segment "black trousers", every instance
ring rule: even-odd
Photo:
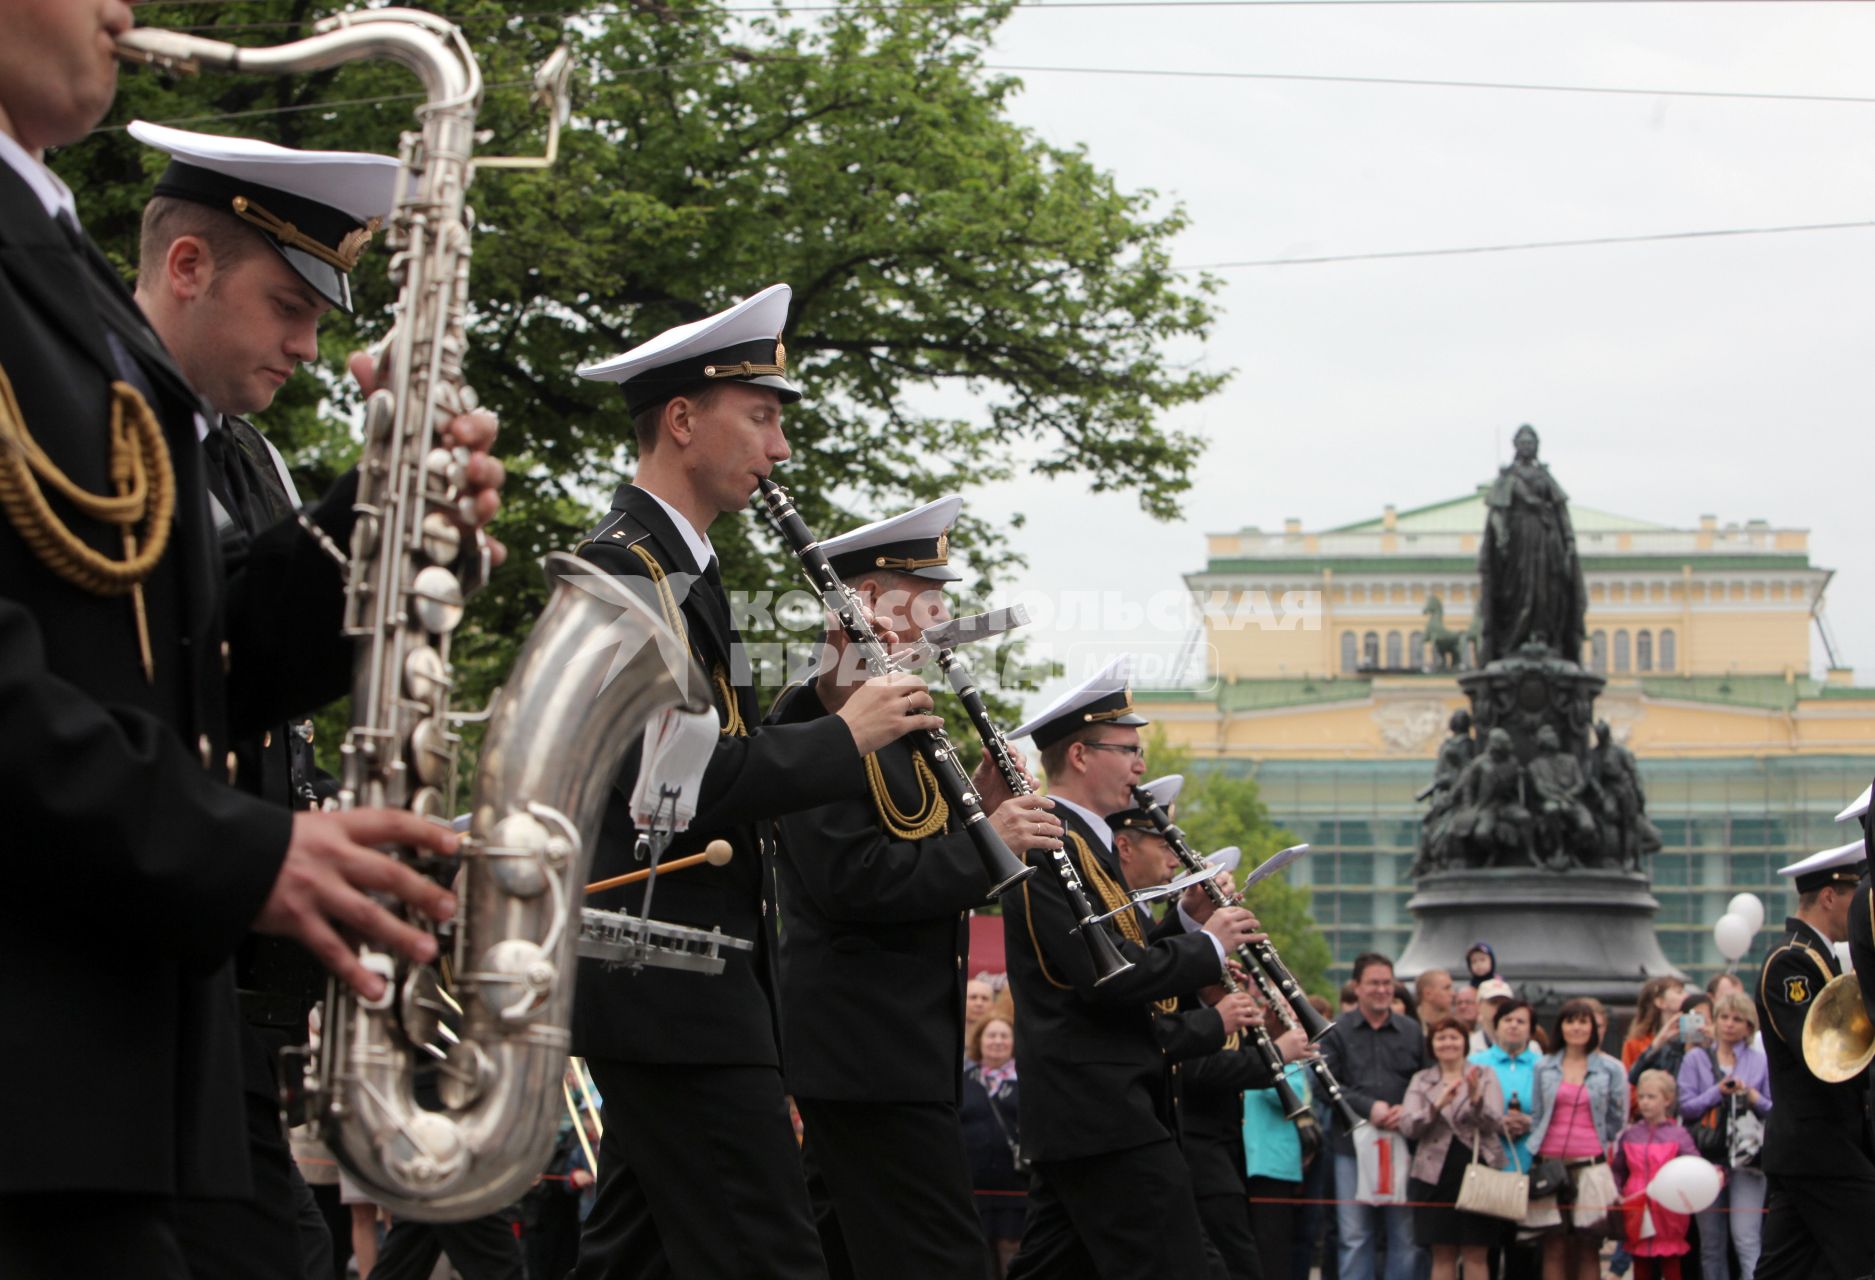
[[[524,1272],[521,1247],[515,1231],[517,1215],[513,1208],[458,1223],[428,1223],[396,1218],[386,1237],[376,1265],[371,1272],[371,1280],[428,1280],[442,1255],[446,1253],[454,1269],[466,1280],[523,1280]]]
[[[600,1148],[596,1200],[582,1234],[575,1280],[623,1280],[628,1277],[704,1280],[798,1277],[823,1280],[826,1270],[808,1203],[800,1153],[787,1110],[780,1074],[776,1068],[630,1064],[588,1059],[603,1101],[605,1130]]]
[[[191,1280],[191,1273],[176,1234],[175,1201],[167,1197],[131,1196],[92,1191],[0,1195],[0,1275],[9,1280],[70,1280],[74,1277],[109,1277],[113,1280]]]
[[[1269,1280],[1292,1280],[1299,1224],[1298,1205],[1278,1202],[1302,1199],[1303,1183],[1253,1175],[1248,1181],[1249,1209],[1259,1265]]]
[[[1225,1279],[1224,1264],[1205,1238],[1186,1161],[1170,1138],[1143,1146],[1070,1161],[1037,1161],[1034,1166],[1021,1246],[1007,1273],[1008,1280],[1077,1280],[1096,1275],[1104,1280]]]
[[[331,1237],[314,1197],[295,1164],[281,1120],[273,1053],[254,1026],[244,1023],[241,1030],[244,1077],[244,1114],[255,1193],[250,1200],[180,1200],[177,1204],[177,1232],[194,1280],[326,1280],[335,1270]]]
[[[804,1127],[808,1193],[830,1274],[837,1280],[966,1280],[981,1275],[986,1255],[957,1108],[946,1103],[876,1103],[795,1098]]]
[[[1755,1280],[1860,1280],[1875,1273],[1875,1176],[1811,1177],[1768,1176],[1767,1218]]]
[[[1246,1192],[1240,1189],[1236,1194],[1205,1194],[1197,1197],[1198,1211],[1206,1236],[1221,1258],[1229,1280],[1264,1280],[1260,1251],[1254,1231]]]

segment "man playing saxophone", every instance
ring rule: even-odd
[[[984,904],[991,886],[983,859],[911,741],[903,737],[866,757],[847,796],[780,819],[777,876],[781,917],[780,990],[786,1084],[803,1117],[810,1198],[833,1276],[941,1280],[980,1273],[986,1255],[959,1118],[969,908]],[[949,531],[962,501],[952,496],[821,542],[832,569],[892,632],[909,642],[950,618],[943,589],[961,576],[950,564]],[[1040,795],[1014,797],[987,759],[972,779],[988,820],[1011,848],[1058,848],[1061,827]],[[840,676],[851,660],[843,631],[832,628],[816,675],[782,693],[770,715],[773,725],[806,725],[836,714],[857,687]]]
[[[433,956],[434,940],[367,895],[391,894],[435,920],[451,914],[450,895],[371,846],[392,843],[449,853],[455,837],[404,812],[290,813],[227,784],[231,743],[344,691],[351,651],[338,635],[340,572],[311,535],[290,520],[266,529],[239,570],[224,577],[203,480],[196,421],[210,415],[80,227],[72,194],[43,164],[44,148],[79,140],[107,110],[115,90],[114,38],[132,25],[120,0],[0,0],[0,313],[0,434],[0,802],[8,813],[11,891],[0,900],[0,960],[11,974],[14,999],[0,1036],[0,1254],[7,1276],[189,1276],[174,1216],[178,1196],[245,1199],[253,1192],[244,1132],[231,955],[250,929],[297,938],[350,984],[375,997],[383,983],[360,966],[340,929],[419,961]],[[483,450],[493,438],[492,420],[459,422],[459,442]],[[493,488],[479,495],[478,516],[494,513]]]
[[[790,457],[781,414],[802,395],[787,376],[782,332],[791,291],[777,284],[714,316],[672,329],[620,356],[580,370],[582,376],[619,384],[633,418],[639,454],[636,472],[580,551],[600,571],[629,580],[655,601],[710,681],[722,732],[704,778],[697,816],[668,852],[675,858],[725,839],[735,852],[727,864],[698,866],[656,880],[655,916],[755,940],[754,952],[733,952],[719,976],[656,968],[633,974],[583,960],[573,1026],[575,1052],[587,1057],[606,1106],[596,1202],[584,1226],[576,1275],[581,1280],[637,1274],[694,1277],[823,1276],[825,1271],[784,1097],[775,1014],[776,922],[765,823],[784,813],[864,792],[862,758],[908,733],[941,725],[922,681],[910,676],[866,681],[835,714],[805,724],[762,726],[750,668],[707,533],[718,517],[745,510],[759,481]],[[639,866],[628,802],[639,768],[634,754],[616,780],[591,871],[598,880]],[[643,910],[643,884],[594,896],[594,906]],[[735,1216],[732,1230],[722,1224],[725,1204]]]

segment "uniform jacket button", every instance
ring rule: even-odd
[[[224,674],[231,672],[231,646],[227,640],[222,640],[220,647],[220,653]]]
[[[226,756],[225,761],[228,782],[233,785],[236,779],[238,767],[237,757],[234,751],[229,751]]]
[[[272,743],[272,738],[271,731],[266,731],[263,736],[263,740],[262,744],[263,748],[270,748]]]
[[[209,737],[205,733],[199,735],[197,744],[200,761],[202,766],[205,770],[211,767],[212,755],[212,747]]]

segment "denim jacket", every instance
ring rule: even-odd
[[[1618,1135],[1627,1122],[1628,1085],[1620,1060],[1598,1052],[1590,1055],[1585,1080],[1594,1128],[1604,1149],[1611,1149]],[[1543,1057],[1535,1067],[1536,1106],[1532,1130],[1528,1137],[1528,1148],[1533,1154],[1540,1149],[1555,1109],[1554,1105],[1562,1077],[1562,1056],[1560,1052]]]

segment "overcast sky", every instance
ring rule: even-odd
[[[998,485],[969,495],[974,506],[1025,512],[1031,568],[1013,586],[1033,592],[1121,590],[1145,600],[1204,563],[1204,534],[1296,518],[1316,529],[1455,496],[1493,475],[1519,422],[1537,425],[1545,458],[1576,503],[1683,527],[1705,513],[1811,529],[1812,563],[1838,571],[1826,598],[1843,660],[1875,684],[1875,576],[1865,567],[1875,525],[1867,492],[1875,382],[1875,228],[1466,256],[1227,270],[1211,341],[1178,355],[1238,374],[1222,393],[1170,421],[1211,441],[1180,524],[1152,522],[1128,496],[1087,497],[1075,483]],[[1081,144],[1127,188],[1154,188],[1191,214],[1176,261],[1192,264],[1875,219],[1875,105],[1024,72],[1013,115],[1055,145]],[[1715,91],[1875,96],[1875,7],[1789,2],[1141,8],[1022,7],[1007,23],[989,61],[999,65],[1285,73]]]

